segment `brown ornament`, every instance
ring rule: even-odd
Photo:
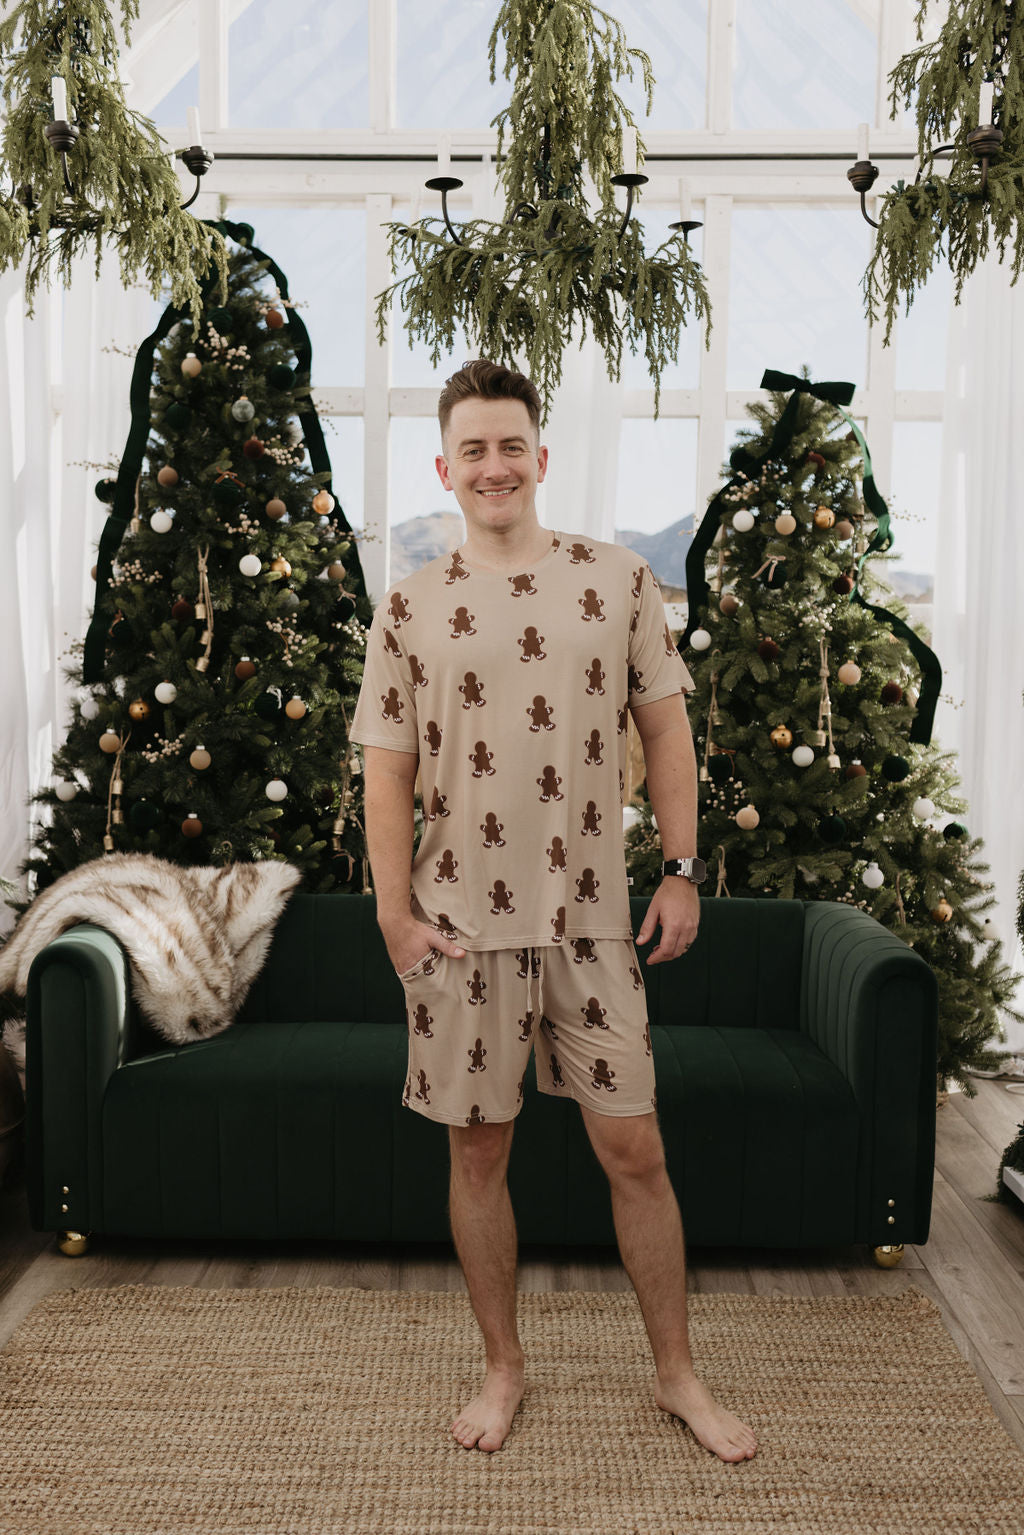
[[[171,465],[165,464],[158,470],[156,478],[158,482],[162,487],[169,488],[174,486],[179,483],[180,476],[177,470]]]
[[[779,645],[770,637],[765,637],[758,645],[758,653],[761,658],[766,661],[770,661],[775,659],[779,656],[780,649]]]
[[[129,714],[133,720],[140,721],[147,719],[152,709],[146,699],[138,698],[129,703]]]
[[[244,442],[242,448],[243,455],[250,460],[256,460],[263,456],[265,449],[263,442],[254,436]]]
[[[848,765],[845,771],[845,778],[851,779],[867,775],[867,769],[858,761],[854,761]]]
[[[94,564],[91,568],[90,572],[91,578],[94,582],[96,580],[98,571],[97,569],[97,565]]]
[[[327,568],[328,577],[333,580],[339,581],[343,581],[347,573],[346,568],[340,561],[334,561]]]
[[[278,329],[283,327],[286,323],[285,318],[281,311],[275,308],[270,308],[267,312],[265,317],[267,326],[272,329]]]
[[[832,582],[832,588],[837,594],[846,595],[853,591],[854,583],[853,577],[847,573],[842,573]]]
[[[255,664],[250,658],[243,656],[235,665],[234,670],[236,677],[240,680],[246,680],[255,675],[257,669]]]
[[[196,378],[202,369],[202,363],[195,353],[189,352],[181,362],[180,367],[182,374],[187,378]]]
[[[828,529],[833,527],[835,523],[835,515],[831,509],[823,505],[819,505],[815,510],[813,514],[814,525],[820,529]]]
[[[289,576],[292,572],[292,568],[288,560],[280,556],[276,556],[271,562],[270,569],[277,572],[285,577]]]
[[[782,749],[788,748],[792,744],[793,738],[792,732],[785,724],[780,724],[771,731],[770,736],[772,742],[775,747]]]
[[[109,727],[101,736],[99,740],[100,749],[107,754],[112,754],[118,751],[122,744],[120,736],[113,729]]]
[[[202,834],[203,829],[203,825],[200,819],[196,816],[193,810],[181,824],[181,830],[184,835],[189,838],[195,838]]]
[[[188,599],[180,598],[172,605],[171,612],[173,618],[179,622],[190,621],[195,618],[195,610],[193,604]]]
[[[287,507],[284,501],[279,498],[275,497],[267,501],[265,509],[267,516],[276,521],[286,515],[287,511]]]
[[[719,608],[721,612],[727,616],[732,616],[738,611],[740,604],[739,600],[734,592],[730,591],[722,592],[719,602]]]
[[[785,512],[777,516],[774,523],[775,528],[778,533],[783,536],[789,536],[796,530],[797,524],[796,518],[790,512]]]
[[[953,913],[953,908],[943,895],[936,908],[933,909],[930,914],[933,920],[939,925],[947,923],[951,920]]]
[[[845,541],[852,538],[855,530],[853,524],[847,519],[844,518],[837,521],[835,525],[835,531],[839,539]]]
[[[896,681],[889,681],[881,688],[880,697],[882,702],[889,705],[893,705],[900,704],[903,699],[903,689]]]
[[[210,766],[212,760],[211,755],[204,746],[199,745],[190,753],[189,761],[192,768],[198,771],[202,771],[206,769]]]
[[[294,697],[289,699],[285,706],[285,712],[288,717],[294,720],[302,719],[308,711],[305,703],[299,697]]]

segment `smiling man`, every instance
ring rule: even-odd
[[[443,447],[435,468],[464,513],[465,543],[390,588],[375,612],[351,739],[364,745],[366,830],[380,929],[406,994],[410,1054],[402,1103],[448,1128],[451,1163],[450,1214],[453,1236],[485,1347],[484,1385],[451,1425],[463,1447],[497,1451],[507,1437],[525,1387],[525,1360],[516,1325],[517,1236],[505,1175],[532,1049],[540,1092],[575,1100],[609,1184],[620,1252],[642,1310],[655,1361],[654,1399],[725,1461],[749,1460],[757,1449],[752,1430],[717,1403],[695,1374],[688,1343],[684,1241],[678,1204],[665,1167],[642,975],[632,937],[622,837],[628,712],[643,743],[648,790],[667,862],[637,938],[644,945],[661,928],[647,965],[672,959],[689,947],[697,931],[703,863],[696,856],[696,764],[683,696],[693,682],[670,637],[657,582],[647,562],[625,547],[544,529],[537,520],[536,490],[547,470],[548,450],[539,443],[540,397],[525,376],[480,359],[449,378],[438,405]],[[420,773],[424,832],[413,862],[414,791]]]

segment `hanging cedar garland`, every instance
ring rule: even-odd
[[[635,217],[621,234],[622,210],[615,207],[612,178],[621,168],[622,130],[634,121],[615,90],[615,81],[641,68],[649,111],[654,83],[648,57],[627,47],[622,25],[587,0],[504,0],[490,39],[491,82],[495,82],[498,40],[505,37],[505,76],[513,81],[511,102],[497,117],[499,178],[507,202],[503,224],[476,218],[459,227],[457,244],[437,217],[388,226],[392,262],[413,269],[379,295],[376,314],[381,341],[395,296],[399,300],[410,341],[427,340],[435,366],[454,347],[461,328],[485,356],[526,370],[536,383],[547,411],[561,377],[561,354],[570,343],[579,346],[589,329],[604,350],[609,378],[619,379],[624,346],[644,354],[654,386],[657,415],[662,370],[677,358],[680,333],[689,315],[705,320],[705,345],[710,343],[710,308],[703,275],[679,230],[648,256]],[[592,218],[585,199],[584,174],[590,174],[600,207]]]

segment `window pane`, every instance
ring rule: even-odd
[[[198,65],[194,65],[187,72],[147,114],[157,126],[166,124],[187,125],[188,107],[198,106],[199,94]],[[182,165],[181,172],[185,182],[194,186],[194,180]],[[172,145],[171,148],[185,147]]]
[[[896,422],[893,429],[892,494],[886,497],[891,509],[891,530],[894,536],[892,552],[897,558],[890,562],[876,561],[876,567],[906,604],[912,618],[921,620],[931,632],[937,544],[937,517],[939,500],[942,447],[942,422]]]
[[[364,525],[364,425],[362,417],[348,417],[330,416],[320,412],[320,420],[332,469],[332,492],[340,505],[350,526],[354,529],[362,529]]]
[[[697,424],[696,420],[624,418],[621,424],[618,485],[616,495],[615,540],[647,559],[662,586],[666,601],[681,598],[686,586],[685,559],[692,539],[696,490]]]
[[[253,0],[229,27],[229,123],[234,128],[305,130],[366,127],[369,119],[368,92],[368,10],[365,0],[345,0],[344,4],[326,5],[320,0],[290,0],[286,8],[277,0]]]
[[[465,538],[465,524],[454,493],[445,491],[437,475],[434,460],[440,449],[438,422],[432,418],[396,418],[391,421],[389,451],[389,507],[391,582],[399,580],[438,555],[456,548]]]
[[[727,388],[743,390],[757,389],[766,366],[797,375],[806,362],[813,380],[841,380],[863,385],[866,379],[867,328],[862,309],[861,277],[869,258],[869,228],[854,210],[778,206],[771,208],[735,208],[732,223],[732,270],[730,283]]]
[[[188,0],[174,15],[173,26],[165,30],[158,43],[144,50],[134,88],[129,95],[131,107],[141,111],[158,125],[187,125],[187,108],[199,104],[198,57],[199,49],[197,0]],[[145,29],[136,24],[135,38],[143,37]],[[170,147],[181,148],[182,141]]]
[[[290,297],[297,302],[312,345],[312,381],[319,386],[361,386],[365,375],[365,214],[361,208],[292,206],[268,207],[230,204],[228,220],[252,224],[255,232],[255,245],[275,262],[286,278]]]
[[[495,0],[462,0],[454,6],[439,0],[397,0],[397,86],[396,125],[403,128],[484,129],[511,98],[512,82],[503,77],[504,49],[499,47],[495,85],[489,83],[488,42],[499,10]]]
[[[874,122],[877,30],[864,19],[864,7],[841,0],[736,0],[736,55],[733,92],[733,127],[752,130],[846,128],[850,131],[852,164],[858,122]]]
[[[895,371],[895,388],[900,389],[943,390],[945,385],[946,353],[950,309],[952,305],[953,283],[950,268],[941,260],[929,277],[924,288],[916,292],[909,314],[898,313],[891,344],[896,348]]]
[[[661,375],[661,388],[697,388],[700,380],[700,357],[703,350],[704,323],[696,319],[691,312],[686,325],[680,336],[677,362],[668,366]],[[641,206],[638,216],[643,227],[645,250],[650,257],[672,233],[669,224],[680,219],[680,209],[648,208]],[[654,388],[643,353],[633,354],[626,351],[622,365],[622,383],[627,388]],[[693,259],[699,262],[702,258],[702,230],[694,230],[690,236],[690,249]]]
[[[705,115],[707,40],[707,5],[696,0],[676,0],[669,6],[662,0],[620,0],[608,9],[624,28],[628,46],[648,53],[654,78],[653,103],[650,117],[646,116],[646,99],[643,89],[642,72],[637,66],[632,81],[623,78],[615,88],[642,131],[676,131],[703,127]]]

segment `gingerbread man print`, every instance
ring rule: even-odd
[[[491,765],[493,753],[488,750],[484,741],[478,741],[475,745],[474,752],[470,754],[469,759],[474,765],[472,776],[478,778],[483,775],[494,776],[495,770]]]
[[[457,580],[469,579],[470,573],[465,566],[460,552],[456,550],[452,552],[446,574],[445,585],[451,585]]]
[[[386,695],[380,695],[384,707],[380,716],[386,720],[391,719],[397,724],[403,724],[401,712],[404,705],[396,687],[391,687]]]
[[[427,728],[424,734],[423,738],[428,747],[430,755],[436,757],[439,753],[442,737],[442,732],[436,722],[432,720],[427,722]]]
[[[562,942],[565,935],[565,907],[561,906],[557,908],[555,916],[551,920],[551,924],[554,930],[553,938],[553,942],[558,943]]]
[[[551,716],[553,709],[553,705],[548,705],[543,695],[535,695],[532,705],[526,708],[525,712],[531,720],[529,728],[531,732],[536,733],[542,729],[550,731],[556,728]]]
[[[630,694],[637,693],[644,693],[646,689],[642,682],[643,672],[636,668],[631,663],[627,670],[627,683]]]
[[[566,871],[566,851],[563,839],[555,835],[552,840],[552,845],[546,850],[549,858],[549,872]]]
[[[401,648],[391,631],[383,630],[383,637],[385,649],[396,658],[400,658],[402,654]]]
[[[486,1122],[485,1117],[480,1111],[478,1105],[474,1104],[471,1108],[471,1112],[466,1118],[466,1125],[472,1125],[482,1124]]]
[[[507,578],[512,587],[511,596],[517,598],[523,595],[535,595],[537,590],[533,585],[533,574],[521,573]]]
[[[434,878],[436,883],[441,883],[445,881],[452,883],[458,882],[458,877],[455,872],[459,862],[455,857],[452,849],[444,849],[441,859],[435,860],[435,866],[439,872]]]
[[[471,1059],[471,1063],[467,1069],[470,1074],[486,1069],[483,1058],[487,1052],[482,1044],[482,1040],[478,1037],[475,1042],[475,1046],[467,1052]]]
[[[485,706],[486,701],[483,696],[483,683],[479,682],[475,673],[471,671],[466,671],[463,683],[459,684],[459,690],[463,695],[463,708],[468,710],[473,706],[481,707]]]
[[[416,1095],[417,1099],[421,1100],[425,1105],[429,1105],[430,1101],[429,1096],[430,1085],[427,1079],[425,1070],[418,1071],[419,1085]]]
[[[436,784],[432,791],[431,803],[428,812],[428,818],[431,822],[439,818],[444,818],[450,815],[450,811],[446,807],[447,795],[439,793]]]
[[[557,1057],[553,1051],[550,1056],[550,1070],[554,1087],[564,1088],[565,1083],[561,1073]]]
[[[413,688],[428,686],[428,679],[417,656],[410,653],[409,660]]]
[[[574,951],[574,963],[579,964],[586,962],[597,962],[597,957],[593,950],[594,940],[589,938],[575,938],[570,941]]]
[[[560,802],[564,797],[560,790],[562,779],[556,772],[553,765],[545,765],[542,777],[535,780],[542,790],[538,798],[545,803],[552,799]]]
[[[618,1090],[612,1081],[616,1073],[610,1069],[607,1061],[601,1058],[596,1058],[593,1067],[589,1068],[593,1080],[592,1085],[596,1091],[600,1092],[601,1088],[605,1088],[608,1092],[612,1093]]]
[[[584,1016],[584,1026],[589,1029],[596,1027],[607,1030],[610,1026],[605,1020],[607,1010],[600,1006],[599,1000],[593,996],[588,998],[587,1005],[579,1010]]]
[[[604,605],[604,599],[600,598],[594,588],[586,588],[583,596],[577,600],[583,609],[581,616],[584,621],[605,621],[605,616],[601,610]]]
[[[412,615],[408,608],[407,600],[397,591],[392,595],[389,607],[389,611],[394,621],[394,625],[396,629],[404,622],[410,622]]]
[[[504,880],[497,879],[495,883],[494,889],[488,892],[492,902],[491,913],[495,915],[504,913],[513,914],[516,908],[511,905],[511,898],[515,893],[506,887]]]
[[[527,626],[522,637],[516,641],[522,652],[520,660],[527,663],[532,659],[544,660],[547,653],[540,648],[545,641],[543,636],[539,636],[535,626]]]
[[[483,846],[487,848],[494,847],[503,847],[507,844],[500,834],[503,829],[503,823],[499,823],[494,812],[486,812],[485,821],[479,828],[484,833]]]
[[[585,743],[586,754],[585,765],[603,765],[603,760],[601,753],[604,744],[600,737],[600,731],[595,728],[591,732]]]
[[[469,613],[468,607],[461,606],[456,608],[454,615],[448,619],[451,629],[451,637],[456,638],[466,635],[475,635],[477,631],[473,624],[476,616]]]
[[[533,1034],[534,1015],[532,1010],[528,1010],[526,1014],[525,1018],[518,1020],[519,1024],[520,1032],[518,1037],[521,1042],[529,1042]]]
[[[601,835],[600,829],[597,823],[603,818],[597,809],[595,801],[589,800],[582,814],[583,822],[581,829],[581,835],[592,835],[597,836]]]
[[[416,1006],[414,1014],[414,1033],[428,1039],[434,1037],[430,1027],[433,1017],[429,1013],[425,1004],[420,1003]]]
[[[585,563],[594,563],[593,548],[581,542],[575,542],[570,545],[569,552],[570,562],[574,564]]]
[[[487,983],[482,979],[480,969],[475,968],[471,979],[466,982],[469,993],[468,1001],[469,1005],[486,1005],[487,1000],[484,994],[487,988]]]
[[[586,691],[588,695],[595,695],[604,696],[603,682],[605,675],[600,659],[595,657],[586,673],[588,680]]]
[[[575,901],[581,903],[588,900],[593,904],[598,902],[596,891],[600,883],[595,877],[595,871],[591,868],[585,868],[581,876],[576,881],[578,892],[575,897]]]

